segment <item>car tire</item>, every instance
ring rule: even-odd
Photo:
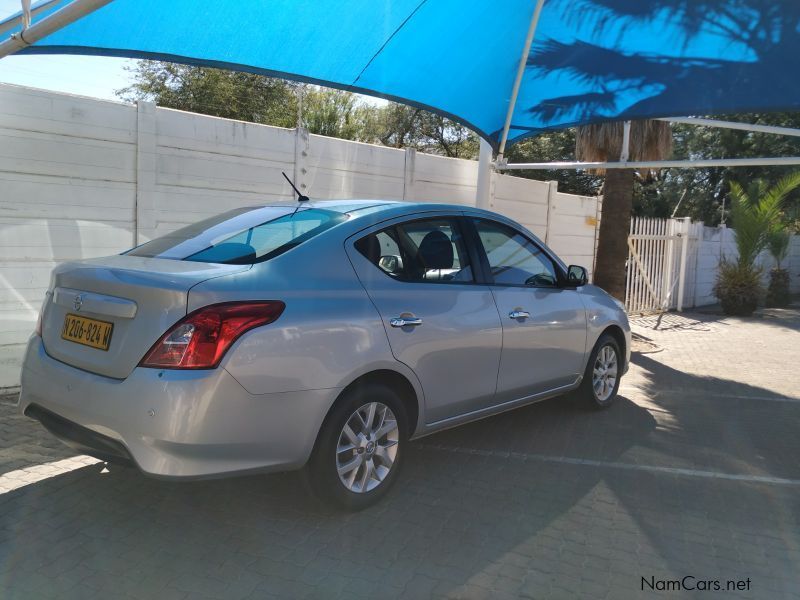
[[[605,333],[598,340],[593,349],[589,358],[579,392],[585,404],[594,409],[605,409],[613,404],[619,388],[622,371],[622,354],[618,343],[612,335]]]
[[[324,423],[304,473],[307,483],[319,498],[346,510],[357,511],[373,505],[385,495],[396,481],[405,453],[408,435],[407,414],[404,404],[390,387],[377,383],[366,383],[354,387],[339,398]]]

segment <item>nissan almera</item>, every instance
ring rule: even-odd
[[[77,450],[106,460],[127,463],[154,477],[187,479],[304,468],[315,492],[351,510],[365,507],[384,495],[396,479],[410,439],[575,390],[594,408],[611,405],[630,357],[630,328],[620,303],[587,282],[584,268],[566,265],[529,231],[499,214],[461,206],[361,200],[292,202],[237,209],[157,238],[121,255],[66,263],[55,268],[35,333],[31,338],[24,361],[19,409]]]

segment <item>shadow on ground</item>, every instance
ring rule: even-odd
[[[642,576],[670,579],[687,575],[721,580],[752,578],[752,592],[741,597],[796,598],[800,583],[800,486],[715,478],[714,473],[800,478],[798,436],[800,402],[783,402],[768,390],[724,380],[680,373],[645,355],[634,355],[634,364],[645,372],[644,393],[624,395],[607,411],[585,410],[576,396],[550,400],[426,438],[410,445],[403,476],[386,501],[359,514],[340,514],[316,503],[292,474],[177,484],[151,480],[128,468],[90,466],[0,495],[0,595],[4,598],[319,598],[404,597],[509,598],[642,597]],[[35,423],[13,416],[3,407],[2,471],[61,458],[70,452],[56,448]],[[697,476],[658,471],[659,467],[698,470]]]
[[[705,310],[694,308],[692,312],[684,313],[668,312],[644,316],[632,317],[632,322],[643,329],[681,331],[713,331],[714,328],[735,326],[744,321],[749,321],[774,327],[783,332],[793,332],[800,331],[800,306],[793,306],[786,308],[760,308],[750,317],[731,317],[723,314],[720,308],[704,306]]]
[[[662,436],[652,415],[625,397],[610,410],[598,413],[579,409],[574,398],[550,401],[437,435],[411,446],[403,478],[386,502],[361,514],[345,515],[324,508],[306,495],[296,476],[290,474],[182,484],[153,481],[130,469],[89,467],[0,495],[0,589],[4,598],[136,597],[141,598],[313,598],[358,597],[564,598],[588,595],[636,596],[643,576],[672,576],[693,573],[717,577],[752,576],[775,595],[789,594],[798,568],[796,491],[745,484],[503,457],[502,452],[590,457],[608,461],[635,459],[641,447],[682,456],[681,444],[698,436],[690,427],[677,447],[655,444]],[[490,449],[499,454],[469,456],[430,448],[431,444]]]

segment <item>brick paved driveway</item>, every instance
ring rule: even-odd
[[[673,580],[689,575],[710,580],[750,579],[750,591],[739,592],[740,598],[800,597],[800,312],[788,309],[745,321],[693,314],[639,320],[634,329],[662,351],[637,353],[617,405],[603,413],[582,410],[572,399],[556,399],[421,440],[412,445],[401,482],[385,502],[361,514],[345,515],[330,512],[307,497],[294,474],[181,484],[151,481],[134,472],[74,456],[29,420],[16,416],[9,397],[0,402],[0,598],[368,598],[548,598],[729,597],[724,593],[642,591],[642,579]]]

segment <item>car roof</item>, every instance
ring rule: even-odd
[[[363,227],[363,221],[377,222],[394,218],[421,213],[444,212],[456,214],[463,213],[508,223],[516,227],[522,227],[519,223],[503,215],[487,210],[467,205],[448,203],[438,203],[418,201],[404,201],[380,199],[311,199],[300,204],[300,210],[309,209],[316,209],[333,211],[349,215],[350,227]],[[252,208],[279,207],[290,209],[298,208],[298,203],[295,199],[278,200]],[[531,231],[527,232],[536,237]]]
[[[385,207],[387,208],[408,205],[412,203],[389,200],[367,199],[311,199],[302,203],[301,208],[305,209],[312,208],[332,211],[342,213],[351,213],[369,209],[379,209]],[[293,199],[289,199],[270,202],[253,208],[272,207],[284,207],[293,208],[297,206],[298,202]]]
[[[419,212],[445,211],[462,212],[467,211],[486,214],[487,216],[502,217],[499,215],[473,207],[459,204],[405,201],[378,199],[311,199],[301,204],[300,209],[317,209],[333,211],[357,217],[369,214],[374,215],[378,213],[391,213],[397,216]],[[270,202],[265,205],[250,207],[254,209],[266,207],[278,207],[293,208],[297,207],[297,201],[288,199]]]

